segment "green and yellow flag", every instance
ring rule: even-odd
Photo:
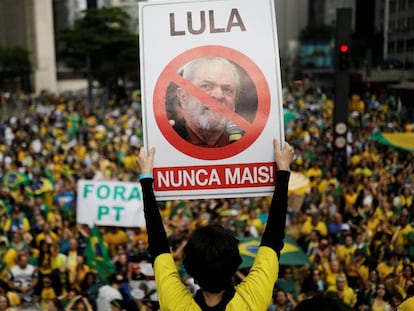
[[[101,279],[105,282],[107,282],[110,275],[114,273],[115,267],[113,263],[109,254],[107,246],[105,244],[97,226],[95,224],[90,233],[89,239],[86,247],[84,253],[85,258],[86,256],[86,263],[91,269],[95,269],[98,273]]]
[[[52,182],[49,179],[45,178],[40,178],[42,179],[35,180],[31,183],[27,190],[31,195],[38,196],[45,194],[45,193],[53,191],[54,189]]]
[[[2,180],[2,185],[6,187],[13,191],[17,189],[22,185],[26,185],[30,183],[30,179],[29,178],[26,174],[18,172],[19,171],[8,171],[3,175]]]
[[[288,236],[286,236],[284,240],[284,244],[279,261],[280,265],[312,265],[311,261],[297,243],[293,239]],[[242,262],[239,268],[242,269],[251,267],[257,254],[258,249],[260,244],[260,238],[250,237],[240,239],[239,247],[239,251],[242,258]]]
[[[400,133],[379,133],[371,134],[370,137],[373,140],[378,141],[378,142],[392,147],[404,150],[409,152],[414,153],[414,133],[410,132],[402,132]]]

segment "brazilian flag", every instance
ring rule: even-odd
[[[396,148],[407,151],[413,153],[414,153],[414,133],[410,132],[403,132],[399,133],[397,132],[395,133],[375,133],[370,135],[371,139],[383,144]]]
[[[106,282],[108,281],[108,277],[115,272],[115,267],[112,261],[107,248],[99,231],[98,227],[95,224],[90,233],[87,245],[84,251],[84,255],[86,258],[86,262],[89,267],[96,270],[103,281]]]
[[[41,178],[32,182],[29,189],[29,193],[30,193],[35,196],[39,196],[43,194],[48,192],[53,191],[54,188],[52,183],[49,179],[45,178]]]
[[[13,191],[19,188],[20,186],[29,184],[30,183],[30,179],[29,178],[26,174],[14,171],[8,171],[3,175],[2,180],[3,186],[4,186],[8,188]]]
[[[294,265],[298,266],[307,264],[312,265],[311,261],[298,244],[290,237],[286,236],[284,240],[284,244],[279,261],[280,265]],[[250,237],[248,238],[241,238],[239,245],[239,251],[242,258],[242,262],[239,268],[241,269],[248,268],[252,266],[258,250],[260,243],[260,238]]]

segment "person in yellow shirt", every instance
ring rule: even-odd
[[[365,261],[364,250],[360,249],[356,249],[353,254],[345,259],[344,266],[344,270],[347,276],[348,283],[351,288],[355,288],[360,283],[368,282],[369,273],[369,269],[364,263]]]
[[[354,290],[346,285],[346,280],[345,276],[341,275],[338,275],[336,280],[336,284],[329,287],[328,286],[327,292],[336,292],[341,300],[346,304],[352,307],[354,307],[357,301],[357,298],[355,293]]]
[[[67,253],[67,269],[69,270],[77,264],[78,248],[78,242],[76,238],[71,238],[69,241],[69,249]]]
[[[376,208],[375,213],[376,217],[380,220],[385,221],[387,221],[393,217],[394,217],[394,213],[391,208],[391,204],[386,197],[385,197],[381,199],[381,201],[380,205]]]
[[[371,304],[371,310],[374,311],[386,311],[391,310],[391,306],[385,298],[387,293],[386,291],[386,287],[383,283],[379,282],[381,283],[377,284],[376,289],[374,294],[374,298]]]
[[[54,230],[58,228],[62,228],[62,217],[55,204],[53,204],[49,206],[49,211],[46,216],[46,220],[49,224],[52,230]]]
[[[353,237],[350,233],[348,233],[344,235],[344,244],[338,244],[336,248],[336,255],[337,259],[344,263],[348,261],[352,256],[354,253],[356,249],[356,245],[354,244]]]
[[[262,234],[264,227],[261,220],[258,218],[258,214],[257,210],[253,208],[254,209],[251,209],[249,214],[248,225],[254,228],[256,232],[260,235]]]
[[[324,266],[324,270],[328,287],[331,287],[336,285],[338,277],[343,277],[346,284],[347,286],[347,282],[346,275],[343,271],[342,265],[338,259],[331,259],[330,262],[329,267],[327,270]]]
[[[15,309],[13,305],[12,305],[8,296],[3,294],[0,294],[0,310],[3,311],[14,311]]]
[[[109,251],[112,256],[116,254],[116,246],[120,244],[122,245],[126,245],[128,241],[128,237],[125,231],[115,227],[111,227],[107,233],[102,236],[104,240],[107,245]]]
[[[36,245],[40,246],[41,241],[43,241],[43,240],[50,244],[57,243],[59,243],[59,236],[51,230],[50,226],[48,222],[44,222],[42,226],[42,232],[38,233],[35,238],[36,244]]]
[[[7,232],[8,238],[11,242],[14,232],[18,231],[18,230],[23,232],[21,233],[27,233],[30,229],[30,224],[27,218],[21,213],[19,209],[15,207],[11,210],[10,214],[10,218],[7,219],[4,225],[3,232]]]
[[[380,280],[384,281],[388,275],[392,274],[392,273],[396,275],[399,273],[398,272],[402,270],[402,266],[400,266],[398,259],[397,253],[390,251],[384,253],[384,261],[379,263],[377,267],[377,269]]]
[[[41,240],[39,247],[38,268],[40,279],[44,276],[50,275],[56,267],[56,263],[53,257],[52,250],[52,243],[49,243],[45,240]]]
[[[48,276],[44,276],[42,280],[42,284],[40,294],[40,298],[41,310],[47,310],[47,308],[50,302],[51,302],[58,297],[58,296],[53,286],[52,279]]]
[[[321,235],[322,236],[326,236],[328,233],[327,225],[322,221],[321,222],[320,217],[318,213],[314,213],[309,216],[306,219],[302,227],[301,232],[302,236],[308,237],[312,230],[318,230]]]
[[[354,206],[358,197],[358,193],[356,190],[356,189],[355,185],[348,185],[345,189],[344,193],[345,207],[345,212],[350,211]]]
[[[14,308],[20,305],[21,304],[21,300],[18,294],[9,289],[8,285],[6,282],[0,281],[0,296],[6,296],[8,300],[9,306],[10,307]]]
[[[414,310],[414,295],[413,297],[409,297],[409,298],[405,300],[398,306],[397,311],[410,311]]]
[[[414,283],[414,269],[412,265],[410,264],[404,264],[402,272],[397,276],[397,288],[402,297],[405,298],[407,297],[407,291],[408,287],[413,285]]]
[[[124,156],[122,160],[122,165],[123,163],[124,168],[131,171],[136,169],[136,157],[135,150],[129,150],[127,154],[127,155]]]
[[[16,263],[17,257],[17,253],[14,249],[9,247],[7,238],[5,236],[1,236],[0,239],[0,280],[5,281],[3,282],[8,282],[8,272]]]
[[[84,256],[78,254],[77,259],[77,265],[72,267],[69,271],[69,283],[71,288],[74,288],[81,292],[81,285],[84,280],[86,275],[90,270],[89,266],[85,264],[85,260]]]
[[[319,167],[317,162],[315,161],[311,167],[305,172],[305,174],[308,178],[317,177],[322,177],[322,171],[320,167]]]
[[[410,190],[411,188],[407,186],[402,189],[402,192],[400,196],[401,204],[402,207],[411,208],[413,207],[414,196]]]

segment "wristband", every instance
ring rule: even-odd
[[[150,173],[142,173],[140,174],[139,175],[139,180],[146,179],[144,178],[149,178],[153,179],[153,175]]]

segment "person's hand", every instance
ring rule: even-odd
[[[155,153],[155,149],[154,147],[150,149],[149,154],[147,155],[144,147],[141,147],[137,158],[137,163],[139,171],[139,173],[144,174],[150,174],[152,173],[153,165],[153,161]]]
[[[277,165],[278,170],[284,170],[289,171],[290,169],[290,165],[293,159],[294,155],[294,149],[288,144],[290,143],[285,142],[283,148],[281,149],[279,140],[278,139],[274,139],[273,141],[274,147],[275,160]]]

